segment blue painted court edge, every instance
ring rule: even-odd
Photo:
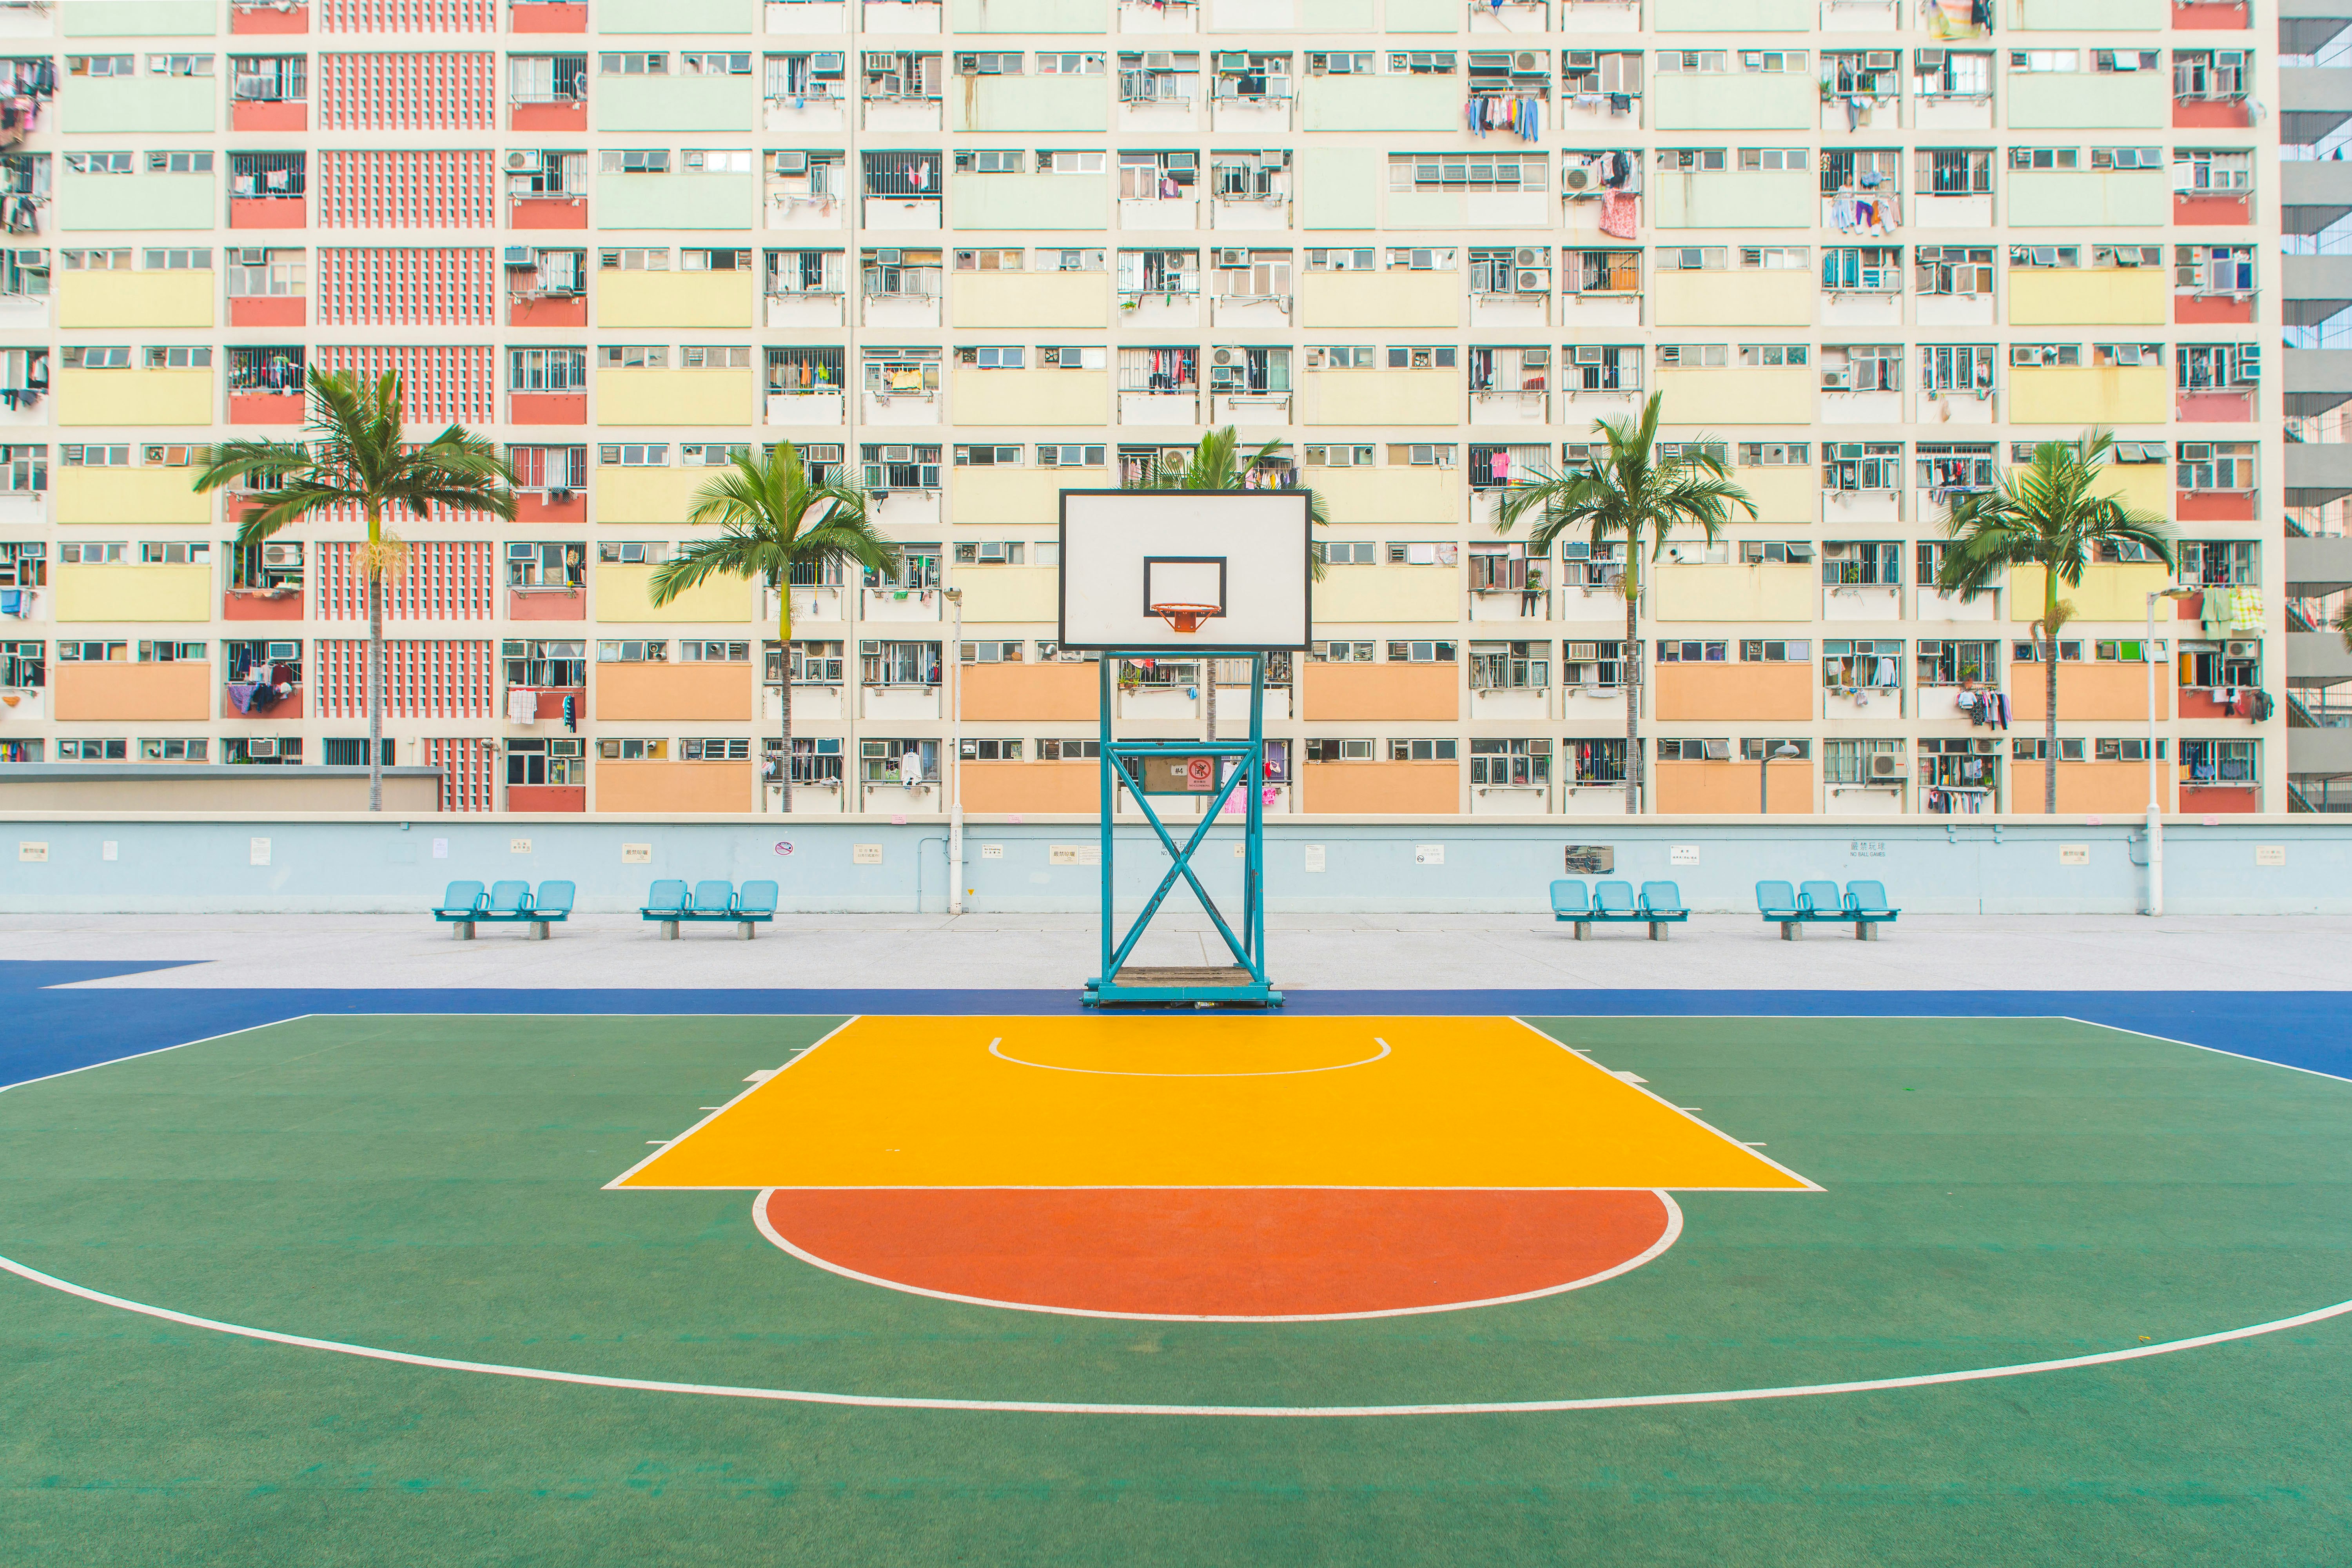
[[[1075,1015],[1082,1010],[1078,990],[739,990],[262,989],[238,990],[58,989],[79,983],[177,967],[164,963],[0,962],[0,998],[11,1026],[0,1046],[0,1087],[306,1015],[773,1016],[898,1015]],[[1292,991],[1285,1012],[1292,1016],[2063,1016],[2205,1047],[2294,1068],[2352,1079],[2352,994],[2335,992],[1532,990]]]

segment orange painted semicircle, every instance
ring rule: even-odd
[[[756,1202],[764,1231],[785,1248],[823,1268],[889,1287],[987,1304],[1072,1313],[1147,1317],[1280,1319],[1441,1310],[1572,1289],[1638,1264],[1661,1252],[1678,1229],[1679,1213],[1663,1194],[1647,1190],[1453,1190],[1227,1188],[926,1189],[784,1189],[763,1192]]]

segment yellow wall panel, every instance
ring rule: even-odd
[[[951,583],[964,592],[963,611],[965,624],[1013,622],[1053,623],[1058,619],[1058,574],[1054,568],[1036,566],[964,565],[955,568]]]
[[[601,623],[740,623],[751,619],[752,590],[749,580],[717,575],[662,607],[653,606],[646,589],[656,566],[601,563],[594,571],[595,619]]]
[[[192,490],[193,467],[154,467],[138,468],[60,468],[53,470],[58,521],[71,524],[203,524],[212,521],[211,497]]]
[[[2009,271],[2009,320],[2011,325],[2067,325],[2116,324],[2163,325],[2168,321],[2170,279],[2162,268],[2090,269],[2024,268]]]
[[[1315,618],[1318,626],[1387,621],[1454,623],[1460,616],[1461,586],[1458,573],[1451,568],[1412,565],[1333,565],[1312,589]]]
[[[1024,327],[1042,326],[1101,328],[1107,325],[1109,308],[1107,275],[1063,272],[957,272],[950,279],[950,324],[958,327]]]
[[[951,469],[950,518],[956,523],[1013,523],[1049,525],[1058,522],[1058,492],[1063,489],[1114,489],[1108,470],[1045,468],[1015,467],[961,467]]]
[[[1801,269],[1732,271],[1660,271],[1650,281],[1650,297],[1659,326],[1765,325],[1769,326],[1810,326],[1820,279],[1811,270]]]
[[[1455,370],[1317,370],[1306,374],[1304,424],[1349,425],[1457,426],[1465,414],[1463,384]]]
[[[64,369],[56,377],[59,426],[209,426],[215,421],[211,369],[159,370],[99,370]]]
[[[596,274],[595,322],[604,328],[628,328],[656,326],[697,327],[748,327],[753,324],[753,274],[749,271],[671,272],[613,269]]]
[[[135,272],[110,271],[62,271],[56,278],[61,327],[209,327],[215,324],[215,274],[209,270],[160,270]]]
[[[1819,472],[1812,465],[1733,468],[1732,480],[1747,492],[1757,508],[1757,521],[1811,523],[1818,519],[1821,508]],[[1746,513],[1734,509],[1731,515],[1734,521],[1747,521]]]
[[[599,369],[595,377],[597,423],[609,426],[747,426],[753,422],[753,371],[748,370]]]
[[[1436,522],[1452,523],[1460,521],[1462,477],[1458,468],[1408,465],[1381,468],[1310,468],[1304,470],[1307,485],[1323,499],[1334,523]]]
[[[2009,422],[2016,425],[2052,424],[2075,426],[2166,423],[2170,412],[2169,368],[2162,366],[2013,367],[2010,373]]]
[[[2125,622],[2143,626],[2147,611],[2146,594],[2172,586],[2172,573],[2159,563],[2095,563],[2086,568],[2082,584],[2073,586],[2060,584],[2059,598],[2074,605],[2073,623]],[[2029,623],[2042,616],[2044,604],[2044,574],[2039,567],[2021,567],[2010,570],[2011,619]],[[2163,634],[2164,607],[2159,605],[2159,633]],[[2079,635],[2071,628],[2061,637]],[[2145,678],[2134,666],[2135,678]]]
[[[211,598],[212,574],[209,565],[66,564],[58,566],[54,576],[57,620],[65,622],[209,622],[213,618]]]
[[[592,515],[594,521],[609,522],[682,524],[696,493],[725,470],[704,468],[627,467],[614,465],[596,468]]]
[[[958,365],[953,372],[954,423],[962,426],[1042,425],[1102,426],[1108,422],[1109,374],[1105,371],[1051,368],[1012,370]]]
[[[2160,463],[2106,465],[2093,487],[2095,493],[2116,498],[2133,509],[2159,517],[2168,517],[2173,500],[2172,479],[2169,466]]]
[[[1783,368],[1715,368],[1664,369],[1656,373],[1656,389],[1664,395],[1663,421],[1675,426],[1811,425],[1814,408],[1813,369],[1805,366]]]
[[[1374,272],[1318,270],[1303,273],[1298,285],[1300,325],[1307,327],[1454,327],[1459,324],[1462,273],[1432,269]]]
[[[1808,622],[1813,619],[1820,582],[1816,569],[1801,565],[1664,564],[1652,568],[1649,588],[1655,616],[1661,622],[1696,621],[1738,621]]]

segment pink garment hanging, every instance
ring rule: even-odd
[[[1603,192],[1599,226],[1602,232],[1614,237],[1630,238],[1634,237],[1637,214],[1637,197],[1620,192]]]

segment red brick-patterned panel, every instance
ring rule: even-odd
[[[444,812],[488,812],[495,808],[494,784],[498,742],[489,739],[432,737],[425,740],[425,763],[443,769],[441,808]]]
[[[498,0],[316,0],[320,31],[329,33],[434,34],[489,33],[498,30]]]
[[[497,183],[494,153],[488,150],[429,151],[320,151],[315,153],[311,184],[319,227],[415,230],[491,227],[495,222]]]
[[[407,569],[384,582],[384,615],[391,620],[446,620],[489,619],[494,610],[493,545],[482,541],[410,541]],[[367,613],[365,583],[356,564],[360,542],[333,541],[319,543],[318,617],[328,620],[363,620]]]
[[[494,718],[492,643],[450,639],[385,640],[385,715],[402,719]],[[320,639],[317,645],[319,714],[325,719],[353,719],[367,717],[365,681],[368,644],[364,639]]]
[[[320,130],[465,131],[491,129],[495,119],[496,60],[492,53],[422,52],[321,53],[317,58],[313,94]]]
[[[487,247],[323,247],[319,251],[314,285],[320,325],[462,326],[493,324],[497,296],[495,255]]]
[[[490,424],[494,417],[493,349],[488,345],[335,345],[316,348],[317,363],[328,372],[353,371],[364,381],[372,381],[388,372],[396,372],[404,378],[404,416],[412,425]]]

